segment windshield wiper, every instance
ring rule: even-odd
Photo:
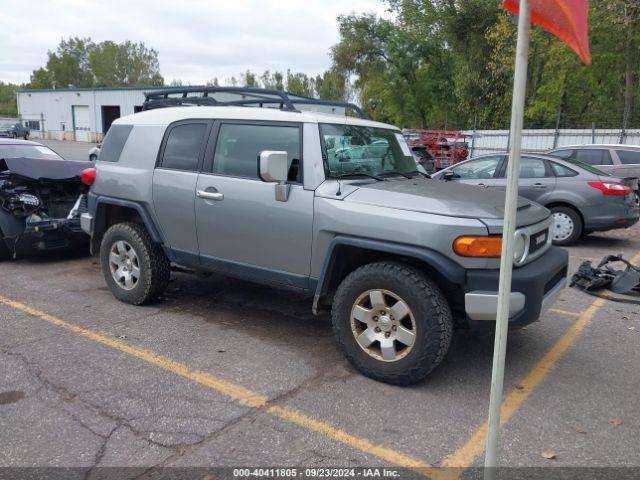
[[[384,176],[399,175],[411,180],[412,176],[408,174],[410,173],[404,173],[397,171],[386,171],[382,173],[381,172],[380,176]]]
[[[386,181],[386,179],[380,176],[371,174],[364,172],[351,172],[347,173],[343,173],[333,177],[331,177],[335,179],[352,178],[362,176],[374,179],[378,181]]]

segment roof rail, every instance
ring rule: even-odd
[[[198,86],[194,87],[179,87],[162,89],[145,92],[145,100],[141,110],[148,110],[176,106],[239,106],[273,108],[294,112],[299,112],[306,109],[296,107],[303,106],[332,107],[329,113],[336,114],[336,109],[344,109],[345,116],[349,110],[354,112],[361,118],[367,118],[362,109],[355,104],[316,99],[294,94],[279,90],[248,87],[223,87],[215,86],[207,87]]]

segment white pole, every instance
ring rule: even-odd
[[[490,402],[484,480],[494,480],[496,476],[497,459],[500,428],[500,414],[502,399],[507,336],[508,332],[509,309],[514,252],[514,241],[518,196],[518,185],[520,169],[521,137],[523,127],[528,63],[529,43],[531,24],[531,9],[529,0],[520,0],[520,6],[513,91],[509,149],[509,159],[507,171],[507,183],[503,231],[503,244],[500,269],[499,287]]]

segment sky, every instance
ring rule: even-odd
[[[339,39],[336,17],[341,14],[371,12],[390,17],[382,0],[103,0],[30,0],[26,8],[23,0],[1,0],[0,19],[0,80],[15,83],[27,82],[32,71],[46,64],[48,50],[55,50],[61,39],[73,36],[90,37],[97,42],[106,40],[143,42],[159,52],[160,71],[167,83],[179,79],[186,84],[202,84],[216,77],[222,80],[242,74],[248,69],[256,73],[289,69],[313,75],[323,72],[330,66],[329,50]]]

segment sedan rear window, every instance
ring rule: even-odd
[[[59,160],[63,159],[58,154],[46,146],[40,145],[9,144],[8,144],[0,145],[0,159],[9,158],[19,158],[23,157],[25,158],[48,159]]]

